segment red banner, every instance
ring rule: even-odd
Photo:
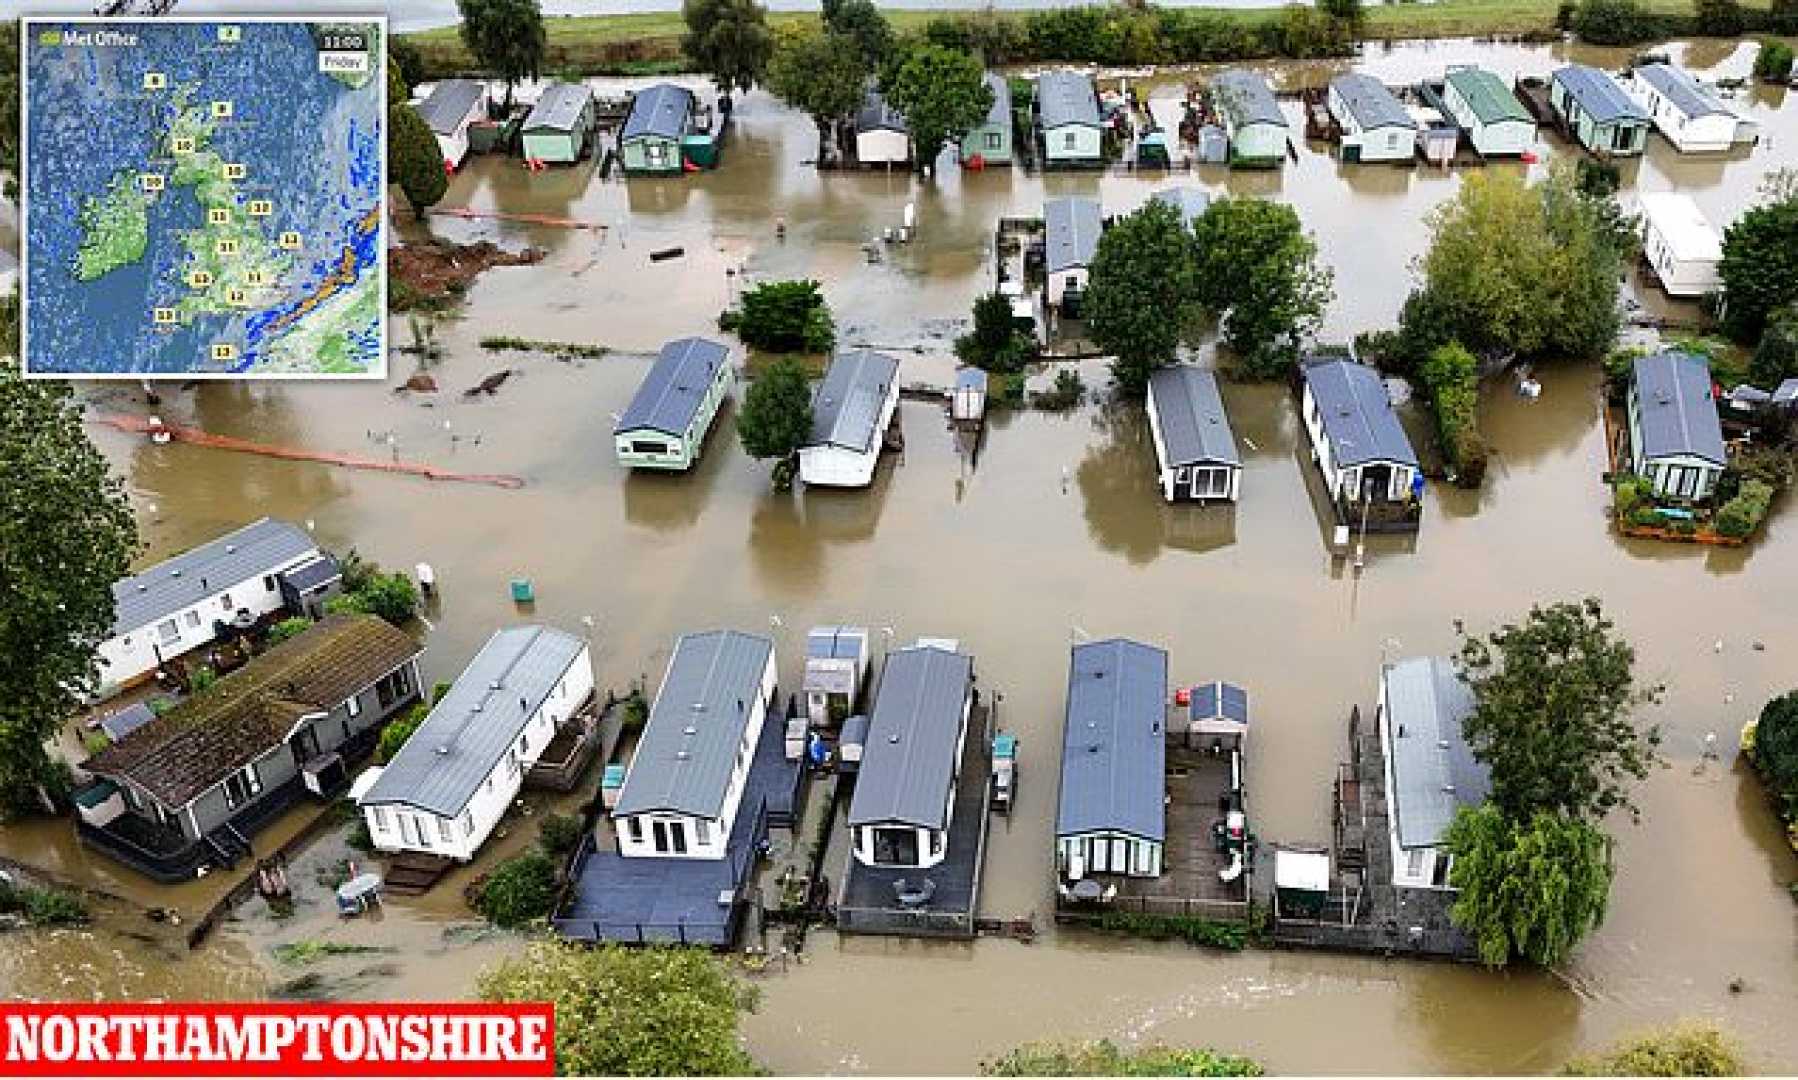
[[[553,1075],[553,1008],[550,1004],[420,1003],[245,1004],[164,1003],[160,1004],[0,1003],[0,1075],[44,1077],[212,1077],[235,1076],[280,1077],[519,1077]]]

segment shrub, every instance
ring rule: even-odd
[[[1793,691],[1767,702],[1756,723],[1751,758],[1776,792],[1787,797],[1798,797],[1798,691]]]
[[[556,857],[563,857],[573,852],[580,842],[584,829],[582,820],[577,816],[569,814],[557,814],[551,813],[540,820],[538,827],[540,845],[547,854]]]
[[[88,912],[84,901],[75,894],[52,888],[0,882],[0,913],[19,914],[34,926],[58,926],[78,924],[87,921]]]
[[[476,887],[472,901],[474,909],[499,927],[512,929],[549,916],[554,905],[556,878],[555,868],[548,856],[539,851],[531,851],[504,861]]]
[[[1118,911],[1110,911],[1101,916],[1097,924],[1100,930],[1156,940],[1180,939],[1192,944],[1234,951],[1242,950],[1247,945],[1248,929],[1240,924],[1219,922],[1192,916],[1159,915]]]
[[[1771,486],[1759,480],[1744,480],[1736,496],[1723,505],[1716,515],[1715,527],[1718,533],[1726,537],[1741,538],[1751,535],[1764,519],[1772,501],[1773,491]]]
[[[1025,376],[1021,373],[1013,372],[993,375],[989,380],[988,395],[989,408],[1017,408],[1025,402]]]
[[[835,338],[834,324],[817,281],[811,279],[763,283],[744,295],[740,311],[734,321],[734,329],[742,340],[752,347],[773,352],[827,352],[833,347]]]
[[[1794,53],[1792,47],[1776,39],[1765,39],[1761,44],[1754,63],[1753,73],[1756,78],[1769,82],[1780,83],[1787,81],[1791,76],[1794,64]]]
[[[345,843],[350,847],[360,852],[367,853],[372,852],[375,847],[366,817],[358,814],[351,826],[345,838]]]
[[[385,764],[392,761],[429,713],[429,707],[420,702],[403,715],[392,720],[382,729],[377,742],[374,756],[376,764]]]
[[[312,620],[304,615],[290,617],[277,622],[270,627],[267,634],[267,644],[274,645],[298,636],[312,625]]]
[[[1453,343],[1434,350],[1418,372],[1431,396],[1444,455],[1455,471],[1457,485],[1476,488],[1482,483],[1487,464],[1486,446],[1478,431],[1478,365],[1474,357],[1458,344]]]
[[[1622,1041],[1603,1052],[1574,1058],[1562,1069],[1562,1076],[1716,1077],[1742,1075],[1748,1069],[1736,1045],[1720,1031],[1713,1027],[1688,1023],[1650,1032]]]
[[[189,675],[189,693],[194,694],[204,693],[217,684],[219,678],[215,670],[209,666],[202,665],[194,669]]]
[[[1638,527],[1659,528],[1663,523],[1663,518],[1657,509],[1652,506],[1639,506],[1629,516],[1630,523]]]
[[[1597,45],[1630,45],[1650,39],[1654,33],[1654,28],[1636,0],[1581,0],[1573,19],[1573,29],[1582,40]]]
[[[641,690],[635,690],[623,703],[622,727],[626,732],[641,729],[646,723],[649,712],[649,705]]]
[[[400,572],[384,573],[377,568],[359,581],[357,588],[350,589],[346,578],[346,592],[327,601],[326,610],[331,613],[360,613],[377,615],[395,626],[402,626],[414,617],[420,602],[416,587],[408,576]]]
[[[1771,316],[1753,356],[1749,371],[1750,377],[1756,385],[1771,391],[1787,378],[1798,377],[1798,305],[1788,305]]]
[[[1033,403],[1038,408],[1053,411],[1065,411],[1078,406],[1084,397],[1085,385],[1077,372],[1069,369],[1063,369],[1057,373],[1052,389],[1034,394]]]
[[[1016,1048],[999,1059],[981,1066],[982,1075],[1028,1077],[1057,1076],[1153,1076],[1200,1077],[1263,1076],[1263,1067],[1252,1059],[1204,1048],[1190,1049],[1154,1045],[1126,1050],[1107,1040],[1077,1043],[1035,1043]]]
[[[1736,37],[1742,33],[1745,26],[1742,8],[1736,0],[1695,0],[1695,28],[1700,35],[1716,37]]]
[[[1615,513],[1621,518],[1632,519],[1638,508],[1648,503],[1651,497],[1650,485],[1644,478],[1630,474],[1617,478],[1614,483],[1613,496]]]

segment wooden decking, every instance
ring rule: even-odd
[[[383,888],[388,894],[400,896],[417,896],[429,891],[454,866],[454,861],[446,857],[415,852],[403,852],[386,860]]]

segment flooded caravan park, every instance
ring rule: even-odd
[[[211,386],[166,394],[161,414],[212,432],[526,478],[522,490],[451,485],[141,440],[101,427],[93,435],[124,474],[156,558],[263,512],[310,523],[321,540],[399,567],[431,562],[443,587],[424,661],[430,678],[451,678],[496,625],[530,617],[575,630],[590,616],[600,685],[659,674],[677,632],[720,625],[773,633],[791,686],[805,627],[843,620],[962,640],[1022,746],[1019,802],[989,841],[982,909],[993,916],[1036,915],[1045,932],[1033,945],[989,938],[970,945],[811,936],[802,963],[760,977],[761,1007],[744,1025],[752,1053],[775,1072],[960,1073],[1017,1043],[1047,1036],[1108,1036],[1218,1045],[1290,1072],[1535,1072],[1625,1030],[1692,1014],[1726,1023],[1770,1071],[1798,1070],[1798,911],[1785,889],[1798,872],[1755,781],[1733,762],[1735,732],[1769,696],[1798,682],[1798,522],[1788,502],[1755,545],[1734,551],[1627,541],[1610,532],[1602,506],[1603,437],[1592,370],[1545,369],[1536,402],[1495,387],[1483,407],[1494,467],[1479,494],[1432,489],[1418,536],[1370,542],[1363,572],[1333,558],[1309,488],[1300,425],[1283,387],[1225,384],[1225,397],[1246,458],[1241,503],[1229,510],[1164,507],[1141,412],[1106,408],[998,414],[976,460],[962,453],[935,405],[903,404],[906,448],[865,492],[770,493],[766,467],[741,455],[728,410],[693,475],[629,476],[612,461],[609,427],[664,338],[708,331],[742,277],[821,279],[846,342],[894,350],[907,380],[946,381],[955,324],[991,280],[990,231],[999,215],[1035,213],[1045,194],[1095,193],[1116,213],[1184,175],[966,173],[926,187],[900,174],[820,175],[808,167],[816,130],[757,92],[743,102],[720,170],[684,180],[601,182],[588,167],[531,175],[512,162],[481,158],[454,180],[444,205],[540,213],[605,224],[603,232],[436,219],[439,236],[546,248],[543,264],[490,271],[473,286],[464,318],[444,322],[435,396],[364,386]],[[1068,643],[1082,635],[1126,634],[1167,647],[1177,683],[1229,677],[1255,699],[1248,777],[1259,835],[1271,841],[1326,840],[1330,774],[1344,750],[1348,708],[1371,705],[1380,658],[1450,649],[1457,618],[1478,631],[1540,599],[1599,594],[1640,651],[1642,674],[1670,685],[1662,708],[1670,765],[1643,788],[1641,825],[1620,824],[1619,875],[1607,923],[1560,973],[1513,973],[1292,952],[1226,954],[1063,931],[1050,926],[1050,844]],[[272,945],[310,937],[393,950],[330,958],[309,969],[344,996],[438,997],[470,993],[478,969],[516,948],[516,939],[471,929],[453,876],[423,901],[394,901],[379,920],[338,923],[301,869],[299,913],[276,922],[254,901],[191,954],[124,913],[84,930],[0,936],[0,989],[24,996],[241,996],[271,992],[300,973],[272,959]],[[1197,172],[1197,183],[1281,198],[1296,205],[1338,278],[1326,336],[1341,340],[1395,318],[1431,207],[1454,190],[1458,173],[1338,164],[1310,147],[1279,173]],[[1626,192],[1681,188],[1721,225],[1748,203],[1762,174],[1795,158],[1798,108],[1754,90],[1765,140],[1752,156],[1680,160],[1660,138],[1626,171]],[[0,853],[91,878],[134,901],[192,909],[211,884],[159,889],[76,849],[67,821],[0,831]],[[1463,61],[1540,74],[1569,55],[1615,67],[1619,52],[1451,42],[1377,49],[1359,66],[1396,83]],[[487,334],[601,343],[620,353],[573,363],[478,348]],[[1705,43],[1673,54],[1709,75],[1745,72],[1753,49]],[[911,201],[918,202],[919,237],[872,263],[862,248]],[[89,394],[98,410],[145,412],[136,389],[117,384]],[[1281,85],[1321,82],[1336,67],[1284,65]],[[523,575],[537,588],[528,616],[510,602],[505,583]],[[462,394],[501,366],[516,372],[493,397]],[[396,355],[390,389],[412,374],[412,359]],[[674,245],[685,257],[652,264],[647,252]],[[1714,731],[1724,759],[1700,758]]]

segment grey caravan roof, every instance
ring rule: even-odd
[[[719,819],[738,751],[756,708],[773,645],[769,638],[733,631],[712,631],[679,637],[630,766],[614,814],[625,815],[662,811],[709,819]]]
[[[522,131],[543,130],[574,131],[587,104],[591,100],[592,92],[585,84],[558,82],[545,89],[526,118]]]
[[[1177,186],[1155,192],[1150,198],[1171,206],[1179,212],[1182,222],[1189,230],[1193,228],[1196,221],[1206,213],[1210,204],[1210,195],[1202,189],[1192,186]]]
[[[1364,131],[1388,126],[1415,129],[1415,121],[1386,86],[1369,75],[1357,72],[1352,72],[1336,77],[1330,85]]]
[[[1666,351],[1635,360],[1634,373],[1642,453],[1649,458],[1690,455],[1721,465],[1726,463],[1720,424],[1712,391],[1710,367],[1702,358],[1679,352]]]
[[[1166,835],[1164,802],[1166,745],[1167,655],[1162,649],[1124,639],[1112,639],[1075,646],[1071,651],[1056,831],[1060,837],[1111,830],[1159,842]]]
[[[615,423],[614,434],[635,430],[655,430],[680,438],[692,423],[712,382],[728,359],[728,347],[709,339],[690,337],[666,342],[627,408]]]
[[[490,637],[359,802],[363,805],[404,804],[445,817],[459,816],[581,653],[585,643],[573,636],[538,624],[503,628]]]
[[[1682,113],[1688,117],[1711,115],[1734,115],[1733,111],[1712,91],[1698,83],[1688,72],[1664,63],[1652,63],[1636,69],[1636,76],[1651,85],[1665,97]]]
[[[216,593],[271,573],[318,549],[317,543],[295,524],[264,517],[216,539],[200,545],[117,582],[112,586],[115,608],[114,637],[154,624]]]
[[[1177,365],[1155,370],[1150,377],[1151,398],[1167,457],[1164,465],[1171,467],[1201,463],[1242,464],[1222,401],[1214,372],[1189,365]]]
[[[1602,124],[1620,120],[1627,120],[1646,123],[1648,118],[1641,108],[1618,84],[1602,71],[1585,65],[1574,64],[1555,70],[1550,80],[1561,83],[1569,94],[1596,123]]]
[[[1037,93],[1042,127],[1046,130],[1072,125],[1100,127],[1100,117],[1096,93],[1092,80],[1087,75],[1074,71],[1056,70],[1041,73],[1038,77]]]
[[[972,673],[971,657],[930,646],[913,646],[890,654],[885,662],[848,818],[850,826],[895,822],[926,828],[942,828],[956,764],[957,750]]]
[[[873,447],[880,434],[877,429],[883,404],[897,375],[898,362],[890,356],[867,350],[857,350],[838,354],[832,362],[813,398],[813,423],[809,446],[835,446],[864,453]]]
[[[688,117],[693,108],[694,96],[690,90],[671,84],[660,83],[640,91],[633,97],[630,110],[619,138],[621,143],[640,137],[659,137],[667,139],[678,139],[685,134]]]
[[[1010,87],[1006,78],[998,73],[988,72],[985,77],[985,83],[992,93],[993,100],[984,123],[1001,127],[1009,130],[1012,124]]]
[[[1241,69],[1230,69],[1215,75],[1211,84],[1217,107],[1239,127],[1255,123],[1272,124],[1283,128],[1287,126],[1287,121],[1274,94],[1264,78],[1252,72]]]
[[[432,92],[418,108],[418,112],[433,132],[440,134],[453,134],[464,118],[485,93],[484,85],[474,80],[452,79],[437,83]]]
[[[1355,466],[1373,462],[1390,461],[1417,467],[1418,459],[1392,406],[1385,385],[1376,370],[1352,360],[1331,359],[1310,363],[1302,369],[1322,420],[1323,427],[1339,466]]]
[[[905,134],[909,130],[903,116],[887,103],[877,87],[870,85],[865,92],[863,102],[855,116],[855,130],[859,133],[884,130]]]
[[[1102,225],[1102,209],[1096,200],[1081,198],[1064,198],[1047,201],[1044,205],[1044,217],[1046,229],[1046,269],[1050,273],[1089,265],[1095,256]]]
[[[1392,789],[1389,796],[1401,848],[1428,847],[1439,843],[1458,806],[1473,806],[1485,800],[1490,788],[1488,768],[1475,759],[1462,734],[1462,721],[1474,708],[1474,696],[1445,657],[1426,657],[1403,660],[1389,667],[1384,674],[1386,696],[1386,732],[1391,752]]]

